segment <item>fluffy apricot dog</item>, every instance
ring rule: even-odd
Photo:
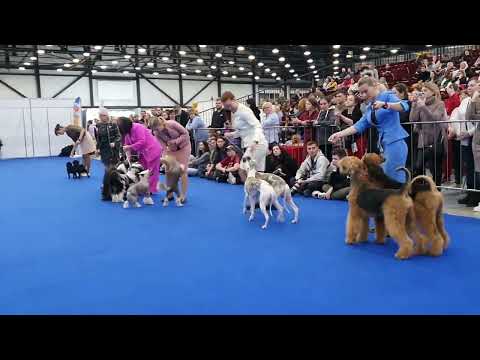
[[[443,210],[443,195],[438,190],[432,179],[427,176],[421,175],[414,178],[409,185],[409,192],[413,200],[417,226],[421,233],[427,235],[416,239],[416,249],[419,254],[428,254],[434,256],[440,256],[443,252],[449,246],[450,240],[449,236],[444,227]],[[363,161],[367,167],[369,179],[378,186],[384,188],[399,188],[402,184],[391,179],[384,174],[381,164],[384,160],[380,155],[373,153],[369,153],[363,156]]]
[[[351,177],[351,190],[348,197],[349,209],[346,227],[346,243],[351,244],[368,241],[368,217],[374,217],[376,225],[376,242],[384,245],[386,230],[394,238],[399,247],[395,255],[396,259],[407,259],[415,254],[414,243],[408,234],[412,233],[417,234],[415,223],[415,214],[413,210],[413,201],[408,194],[409,182],[405,183],[400,189],[381,189],[369,180],[367,167],[362,160],[352,156],[347,156],[340,160],[338,164],[340,172]],[[410,174],[407,169],[401,168],[407,172],[410,181]]]

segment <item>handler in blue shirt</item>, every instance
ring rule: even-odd
[[[396,170],[396,168],[405,166],[408,153],[408,147],[404,139],[409,136],[400,123],[399,111],[408,111],[409,107],[407,101],[402,101],[391,91],[386,91],[380,92],[374,79],[367,77],[359,81],[358,86],[360,95],[369,102],[365,113],[361,119],[354,125],[342,131],[332,134],[329,139],[330,142],[335,142],[344,137],[352,135],[356,133],[362,133],[372,126],[377,128],[379,135],[378,145],[386,161],[382,165],[384,171],[386,175],[399,182],[404,183],[406,180],[405,172]]]

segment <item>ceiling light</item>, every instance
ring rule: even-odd
[[[181,50],[177,52],[181,55],[185,55],[187,53],[185,51]]]
[[[165,69],[168,71],[166,72],[170,72],[174,71],[170,68]]]
[[[131,57],[132,56],[127,54],[123,56],[125,57],[123,58],[127,59],[130,59]]]
[[[203,59],[199,58],[196,60],[198,63],[203,63]]]
[[[221,53],[217,53],[214,55],[218,58],[221,58],[222,56],[222,54]]]
[[[209,78],[212,78],[214,76],[211,74],[207,74],[208,79]]]
[[[61,72],[64,70],[61,68],[57,68],[57,72]]]
[[[37,57],[33,56],[29,58],[31,59],[30,60],[34,61],[37,60]]]
[[[276,77],[276,80],[281,80],[281,77]]]
[[[77,58],[76,58],[72,60],[74,63],[78,63],[81,61]]]
[[[239,67],[240,72],[241,71],[244,71],[244,67],[240,66],[242,67]]]
[[[284,62],[285,61],[285,57],[281,57],[277,60],[279,60],[279,62]]]
[[[251,76],[253,75],[253,72],[248,72],[248,75]]]
[[[318,74],[316,73],[319,71],[315,70],[313,72],[314,74]]]
[[[334,65],[335,63],[335,65],[339,63],[339,61],[338,60],[334,60],[333,63]]]
[[[200,69],[196,69],[195,72],[196,73],[201,73],[201,70]]]
[[[290,63],[289,65],[288,63],[283,66],[286,68],[290,68]]]
[[[68,68],[72,66],[71,64],[67,63],[66,64],[65,62],[64,67]]]
[[[260,67],[263,67],[264,65],[264,63],[263,62],[259,62],[257,65]]]
[[[141,53],[145,53],[146,51],[146,49],[144,48],[138,48],[138,52]]]
[[[334,52],[333,57],[338,57],[341,55],[339,53],[335,53]]]
[[[188,65],[184,64],[180,64],[181,69],[182,68],[184,68]]]
[[[432,47],[432,45],[426,45],[426,47]]]
[[[277,75],[274,71],[271,75],[274,77]]]
[[[293,74],[293,77],[298,77],[298,74]]]
[[[232,61],[227,62],[231,65],[236,64],[234,63],[236,62]]]
[[[36,53],[41,54],[45,54],[45,50],[41,49],[40,49],[36,51],[38,52]]]
[[[91,73],[97,73],[97,71],[98,70],[95,69],[91,70]]]
[[[199,45],[200,48],[204,48],[208,45]]]
[[[154,63],[150,62],[149,63],[148,61],[147,66],[152,67],[154,66]]]
[[[319,75],[316,75],[313,77],[318,78],[319,78]]]
[[[338,70],[339,68],[340,67],[336,66],[332,68],[335,70]]]
[[[188,75],[186,73],[182,73],[181,76],[185,76],[184,77]]]
[[[105,65],[101,65],[100,67],[101,69],[105,69],[108,67]]]
[[[45,45],[46,47],[50,47],[54,45]]]
[[[28,62],[24,62],[24,65],[29,66],[32,64]]]
[[[227,75],[228,73],[229,72],[224,70],[222,73],[222,74]]]
[[[111,63],[115,65],[118,64],[118,61],[114,60],[111,62]]]
[[[294,73],[296,71],[294,69],[290,69],[289,71],[290,73]]]
[[[340,72],[336,71],[335,70],[334,75],[336,75]]]
[[[396,54],[398,51],[398,49],[391,49],[390,52],[394,54]]]
[[[272,70],[268,68],[267,67],[264,71],[268,73],[269,72]]]
[[[313,69],[315,68],[315,65],[312,65],[308,68]]]
[[[20,66],[18,69],[21,70],[25,70],[25,67]]]
[[[90,53],[88,52],[84,52],[83,55],[85,57],[89,57],[90,55]]]
[[[349,54],[348,55],[347,53],[346,58],[352,58],[353,55]]]
[[[246,49],[242,46],[238,46],[237,49],[239,51],[243,51]]]
[[[250,60],[254,60],[255,58],[255,56],[253,55],[249,55],[248,58]]]
[[[135,70],[141,70],[141,67],[137,67],[139,66],[135,67]]]
[[[360,55],[359,58],[361,59],[365,59],[366,57],[366,55]]]
[[[272,53],[277,54],[279,51],[279,49],[275,48],[273,50],[272,48]]]
[[[101,50],[102,48],[102,46],[98,45],[94,46],[94,49],[97,50]]]
[[[309,51],[305,51],[304,54],[306,56],[308,56],[312,53]]]
[[[370,51],[370,47],[365,47],[364,46],[363,51]]]
[[[210,68],[212,69],[216,69],[216,65],[211,65]]]
[[[306,47],[308,45],[299,45],[302,47]]]
[[[164,61],[168,61],[170,59],[167,57],[162,57],[163,62]]]
[[[335,49],[339,49],[340,47],[340,45],[333,45],[334,50]]]
[[[296,79],[297,81],[301,80],[301,79],[297,77]]]
[[[230,76],[234,79],[236,79],[238,77],[235,75]]]
[[[123,74],[129,74],[129,71],[125,70],[124,72],[123,70]]]
[[[154,72],[153,74],[154,76],[158,76],[160,74],[158,72]]]
[[[257,80],[261,77],[258,76],[255,76],[254,79]]]
[[[312,63],[313,61],[313,59],[309,59],[308,58],[307,63]]]

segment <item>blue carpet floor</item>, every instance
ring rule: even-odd
[[[392,240],[385,247],[371,243],[353,247],[343,243],[347,203],[297,198],[301,212],[299,225],[271,223],[269,230],[261,230],[262,216],[258,212],[254,223],[249,223],[241,211],[244,188],[192,178],[188,204],[184,208],[162,207],[157,196],[155,206],[124,210],[121,205],[99,201],[103,166],[95,161],[92,179],[67,180],[64,170],[66,159],[45,158],[37,159],[0,161],[0,184],[2,203],[0,207],[0,314],[480,314],[480,220],[446,215],[446,226],[452,238],[452,247],[441,258],[419,257],[403,262],[393,259],[396,248]]]

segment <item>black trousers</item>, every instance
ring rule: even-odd
[[[470,142],[468,146],[461,146],[462,159],[462,163],[465,164],[465,168],[466,172],[465,172],[467,183],[467,188],[472,189],[474,188],[475,176],[474,158],[473,155],[471,141]]]
[[[323,181],[311,181],[309,182],[304,182],[300,184],[296,185],[294,185],[294,188],[296,188],[297,192],[302,194],[307,197],[311,196],[314,191],[322,191],[323,193],[322,187],[327,183]]]
[[[452,142],[453,158],[452,160],[454,173],[455,181],[455,183],[460,184],[461,184],[462,178],[462,165],[463,159],[461,143],[459,140],[453,140]]]
[[[439,145],[436,149],[433,147],[427,147],[418,149],[416,165],[414,173],[417,175],[424,174],[426,169],[429,169],[433,176],[436,185],[441,187],[442,177],[442,173],[443,157],[444,151],[443,146]]]

